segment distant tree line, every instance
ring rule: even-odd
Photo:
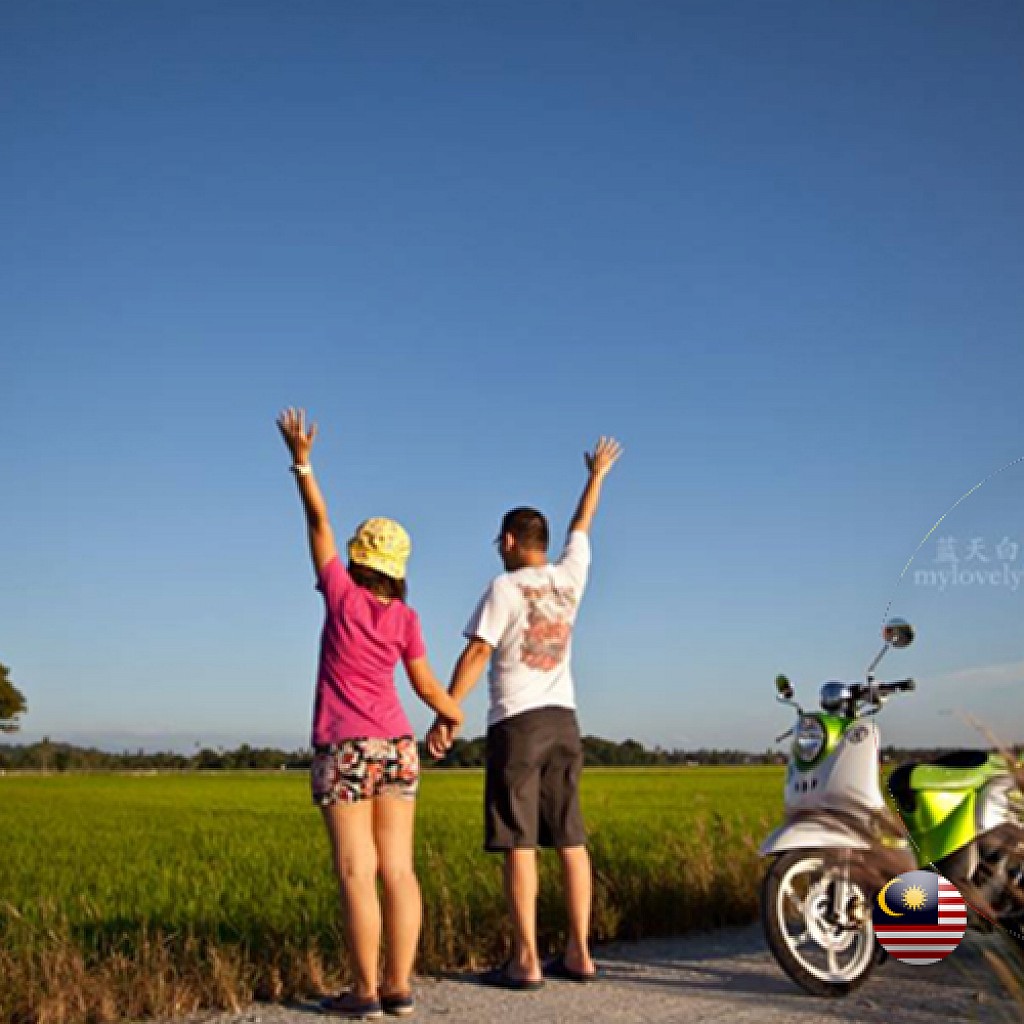
[[[171,769],[183,771],[217,769],[221,770],[307,768],[311,762],[311,751],[288,752],[279,749],[252,747],[246,743],[234,750],[201,748],[191,755],[169,751],[147,752],[142,750],[113,752],[45,739],[34,743],[19,745],[0,745],[0,770],[94,771]]]
[[[245,744],[233,750],[203,747],[193,753],[126,751],[118,753],[45,739],[31,744],[0,744],[0,770],[89,771],[144,770],[267,770],[308,769],[313,753],[308,749],[289,751],[268,747],[255,747]],[[585,763],[590,766],[652,767],[671,766],[783,764],[787,754],[781,750],[768,750],[758,753],[735,749],[700,748],[695,750],[649,748],[635,740],[615,741],[588,735],[584,739]],[[485,739],[457,739],[447,757],[441,762],[433,762],[422,747],[420,753],[424,765],[443,768],[480,768],[484,765]],[[908,749],[887,746],[882,748],[883,759],[891,762],[930,760],[948,748]],[[1012,749],[1017,757],[1024,755],[1024,748],[1017,746]]]
[[[769,750],[759,753],[752,753],[746,750],[702,748],[692,751],[677,749],[668,750],[657,746],[649,748],[635,739],[617,741],[587,735],[583,740],[585,763],[590,766],[662,766],[706,764],[717,765],[768,763],[779,763],[785,759],[777,752]],[[485,755],[485,740],[483,736],[472,739],[457,739],[447,757],[440,763],[439,767],[483,767]]]
[[[124,770],[272,770],[308,768],[313,757],[310,749],[290,750],[244,745],[232,750],[203,747],[192,753],[129,751],[113,752],[45,739],[38,742],[20,745],[0,744],[0,770],[91,771]],[[713,765],[779,763],[784,760],[780,753],[771,751],[755,754],[746,751],[703,748],[695,751],[650,749],[633,739],[620,742],[587,735],[584,739],[585,761],[590,766],[630,766]],[[420,753],[424,765],[446,768],[478,768],[484,765],[485,739],[457,739],[447,757],[442,762],[433,762],[421,744]]]

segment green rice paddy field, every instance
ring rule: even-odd
[[[178,1013],[211,1006],[236,1006],[253,996],[275,998],[333,988],[346,974],[337,899],[325,831],[302,773],[277,774],[0,776],[0,1024],[102,1020]],[[755,918],[758,872],[757,843],[782,814],[782,768],[771,767],[665,769],[661,770],[587,769],[582,795],[596,874],[594,934],[596,940],[675,933]],[[418,809],[417,863],[426,908],[419,970],[475,968],[501,956],[506,939],[499,860],[482,852],[482,773],[425,772]],[[560,939],[561,907],[555,858],[542,856],[541,940],[548,947]]]

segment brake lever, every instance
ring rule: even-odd
[[[777,737],[776,736],[775,742],[778,743],[794,733],[794,727],[792,727],[784,733]]]

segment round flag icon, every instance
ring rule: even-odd
[[[959,945],[967,926],[966,906],[957,888],[941,875],[925,870],[913,870],[899,875],[887,882],[874,897],[872,918],[874,930],[880,944],[895,958],[908,964],[929,964],[943,959]]]

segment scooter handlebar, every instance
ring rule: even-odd
[[[914,690],[916,686],[915,680],[911,677],[906,679],[887,683],[876,684],[877,691],[882,694],[889,694],[901,692],[909,692]]]
[[[882,697],[888,697],[900,692],[909,692],[914,690],[916,686],[915,679],[908,678],[903,680],[870,684],[858,684],[853,687],[853,694],[856,700],[870,700]]]

